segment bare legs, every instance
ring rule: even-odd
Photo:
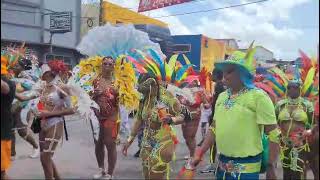
[[[294,171],[289,168],[283,168],[283,179],[293,180],[300,179],[305,179],[306,177],[306,170],[305,166],[306,158],[306,153],[305,151],[301,151],[299,154],[299,158],[301,158],[304,162],[304,163],[299,161],[298,164],[299,167],[303,168],[303,172]],[[289,149],[284,152],[285,157],[290,157],[290,153],[291,149]],[[289,164],[291,160],[290,158],[283,161],[286,162],[284,163]]]
[[[98,139],[99,140],[95,142],[95,153],[98,165],[98,167],[104,169],[104,162],[105,154],[103,138],[103,133],[104,129],[101,125],[100,128],[99,135]]]
[[[61,139],[63,131],[63,122],[59,122],[59,123],[53,126],[48,129],[42,129],[39,135],[40,145],[40,152],[41,150],[40,157],[41,162],[44,172],[46,180],[47,179],[61,179],[59,175],[56,167],[52,159],[54,152],[55,149],[58,144],[58,141]]]
[[[196,118],[192,118],[194,119],[190,122],[183,124],[182,127],[183,136],[185,140],[185,141],[190,153],[190,157],[193,157],[196,147],[196,141],[195,139],[199,123],[200,119],[200,115],[199,117],[197,116]]]
[[[150,156],[150,155],[152,151],[153,150],[147,147],[142,147],[141,152],[141,156],[143,163],[142,162],[143,168],[143,172],[145,180],[146,179],[159,180],[166,179],[166,175],[168,170],[169,170],[167,165],[169,164],[172,159],[175,147],[174,146],[173,142],[168,142],[170,143],[164,144],[159,153],[160,157],[156,157]],[[163,164],[157,164],[161,161],[159,160],[163,161]],[[146,165],[149,164],[149,167]]]
[[[113,138],[112,135],[112,128],[106,128],[102,126],[100,126],[100,129],[98,141],[96,143],[95,152],[99,168],[105,169],[104,168],[104,162],[105,154],[104,145],[107,149],[108,161],[108,173],[109,175],[113,175],[117,159],[116,142],[116,138]]]
[[[117,159],[116,142],[116,138],[113,138],[112,135],[112,128],[105,128],[104,133],[104,141],[103,141],[106,147],[108,152],[107,151],[108,157],[108,174],[111,175],[113,174],[115,167]]]
[[[20,113],[21,115],[21,109],[20,109],[13,113],[13,118],[15,122],[14,125],[15,123],[14,127],[16,127],[18,132],[19,136],[29,143],[34,149],[38,149],[39,147],[35,139],[34,138],[34,134],[30,128],[33,118],[33,116],[31,112],[28,113],[27,118],[30,125],[24,125],[21,120]],[[15,146],[15,132],[12,132],[12,156],[14,156],[16,155]]]

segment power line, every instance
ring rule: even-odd
[[[270,1],[268,0],[261,0],[257,1],[251,2],[246,3],[233,5],[224,7],[211,9],[205,10],[194,11],[190,12],[180,13],[169,15],[160,16],[152,17],[149,18],[161,18],[170,17],[186,15],[198,13],[202,13],[207,12],[220,10],[232,8],[237,7],[244,6],[252,4],[261,3],[261,2]],[[33,13],[38,13],[43,14],[45,13],[30,11],[21,10],[9,9],[2,9],[0,10],[14,11],[18,12]],[[137,19],[148,19],[149,17],[147,18],[134,18]],[[79,17],[81,18],[91,18],[93,17]],[[122,19],[125,20],[133,20],[131,19]],[[199,1],[206,1],[204,0],[196,0]],[[74,17],[78,17],[80,16],[72,16]]]
[[[239,7],[248,5],[252,4],[263,3],[261,2],[271,1],[269,0],[258,0],[260,1],[256,1],[245,3],[233,5],[217,8],[210,9],[206,10],[202,10],[187,12],[183,13],[179,13],[168,15],[161,16],[147,17],[150,18],[162,18],[171,17],[187,15],[191,14],[202,13],[214,11],[222,10],[226,9]],[[134,18],[137,19],[148,19],[146,18]],[[126,20],[132,20],[130,19],[123,19]]]

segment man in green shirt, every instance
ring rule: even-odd
[[[200,162],[203,155],[211,146],[215,142],[217,147],[217,151],[220,152],[216,177],[218,179],[259,179],[259,173],[261,172],[264,147],[262,143],[262,134],[265,133],[269,136],[269,161],[267,164],[267,178],[275,179],[275,164],[277,159],[279,136],[281,132],[278,128],[273,104],[271,100],[265,92],[255,87],[253,83],[253,78],[255,71],[255,63],[253,57],[255,48],[250,47],[247,54],[237,51],[225,61],[216,64],[216,68],[223,70],[224,82],[228,89],[224,92],[220,94],[217,100],[211,130],[207,135],[203,144],[197,151],[193,159],[188,165],[190,171]]]

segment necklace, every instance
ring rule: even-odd
[[[292,105],[296,105],[300,104],[301,100],[300,97],[293,99],[292,100],[289,96],[288,100],[288,104]]]
[[[228,97],[225,101],[224,104],[225,109],[231,109],[234,105],[236,101],[237,98],[243,94],[247,93],[249,90],[246,88],[241,89],[239,92],[235,93],[237,94],[232,94],[231,89],[227,89],[227,93]]]

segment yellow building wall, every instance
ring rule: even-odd
[[[112,24],[117,24],[121,23],[126,24],[141,24],[156,25],[162,27],[168,27],[168,25],[167,24],[163,22],[146,16],[122,7],[111,3],[109,2],[104,1],[103,4],[103,20],[106,24],[108,22]]]
[[[214,68],[214,63],[218,61],[224,60],[225,54],[225,49],[226,51],[225,45],[224,43],[216,41],[216,40],[209,38],[205,36],[202,36],[201,43],[201,62],[200,66],[201,70],[204,66],[209,72],[212,72]],[[206,45],[206,43],[207,44],[207,48]]]

